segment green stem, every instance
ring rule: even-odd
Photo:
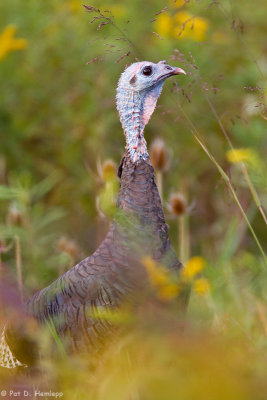
[[[137,54],[139,53],[139,52],[136,46],[129,38],[122,29],[113,22],[112,18],[110,18],[106,16],[99,10],[98,9],[98,14],[104,19],[110,23],[125,39],[129,44],[132,48],[134,48]]]
[[[187,261],[186,254],[186,243],[185,220],[185,216],[181,215],[183,216],[178,217],[178,240],[179,258],[182,263],[184,263]]]
[[[194,137],[211,160],[217,168],[230,190],[234,199],[238,206],[243,216],[252,235],[263,257],[265,263],[267,266],[267,258],[263,249],[260,243],[252,226],[249,221],[243,208],[237,196],[229,178],[222,168],[215,159],[210,153],[201,141],[198,136],[198,132],[194,125],[181,106],[179,104],[179,107],[181,111],[190,125],[192,129],[191,133],[192,133]]]
[[[240,33],[235,29],[234,28],[234,32],[235,32],[238,39],[242,44],[248,53],[251,60],[255,65],[258,70],[259,74],[260,74],[262,79],[265,81],[265,76],[262,70],[259,65],[257,60],[255,57],[247,44]],[[230,2],[230,5],[232,13],[226,11],[224,7],[222,6],[221,2],[218,2],[217,5],[218,7],[221,11],[227,21],[231,18],[232,21],[234,19],[233,6],[232,2]]]
[[[231,192],[233,197],[237,204],[254,238],[261,253],[266,264],[267,266],[267,258],[263,249],[260,243],[252,226],[249,221],[245,212],[239,200],[228,176],[212,155],[209,152],[206,148],[202,143],[196,134],[193,133],[193,135],[210,159],[215,165],[219,171],[222,177],[226,183]]]
[[[163,192],[162,175],[162,171],[158,171],[160,170],[156,171],[156,181],[158,190],[161,200],[162,202],[163,200]]]
[[[242,161],[241,166],[241,168],[248,185],[250,191],[254,201],[260,212],[266,225],[267,225],[267,218],[262,206],[260,199],[254,186],[249,176],[248,171],[244,163]],[[227,132],[218,115],[212,103],[206,93],[203,90],[203,94],[214,116],[218,122],[219,125],[236,159],[237,161],[238,159],[235,150],[232,144]]]

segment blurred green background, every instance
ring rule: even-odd
[[[0,3],[0,243],[1,271],[7,271],[16,277],[21,269],[24,289],[28,294],[46,285],[76,262],[93,252],[105,235],[110,219],[106,204],[101,206],[101,200],[115,202],[117,183],[113,170],[118,166],[124,150],[125,142],[115,105],[115,91],[118,79],[125,66],[136,60],[167,61],[186,70],[188,75],[167,81],[155,112],[144,134],[150,147],[158,137],[165,141],[167,167],[155,172],[162,178],[162,197],[172,243],[185,263],[194,256],[200,257],[205,266],[200,278],[205,279],[206,289],[193,292],[189,306],[189,319],[192,324],[212,331],[214,320],[225,333],[251,337],[253,352],[267,348],[266,265],[262,252],[267,250],[266,222],[264,218],[267,211],[266,161],[267,147],[266,124],[266,88],[267,54],[265,1],[197,1],[127,0],[122,2],[98,1],[88,5],[97,9],[84,9],[80,0],[7,0]],[[262,247],[261,252],[231,192],[215,165],[191,133],[196,134],[230,178],[231,183]],[[178,193],[178,203],[182,198],[182,212],[177,212],[170,197]],[[240,395],[228,394],[225,398],[244,398]],[[163,398],[147,394],[145,399]]]

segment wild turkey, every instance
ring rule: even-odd
[[[181,266],[170,244],[168,233],[168,228],[165,222],[161,202],[155,182],[154,171],[150,161],[143,132],[155,108],[157,100],[160,95],[165,79],[174,75],[185,74],[182,69],[169,66],[164,60],[156,63],[144,61],[131,64],[121,75],[117,90],[117,107],[122,125],[126,138],[126,151],[121,161],[118,173],[120,180],[120,190],[117,203],[118,211],[110,229],[105,239],[94,253],[69,270],[49,286],[41,290],[25,303],[27,313],[41,322],[51,317],[59,334],[69,333],[74,347],[85,346],[92,350],[98,347],[103,339],[112,329],[111,323],[105,318],[94,318],[99,309],[118,308],[126,298],[141,289],[146,275],[141,260],[143,255],[148,255],[171,270],[179,270]]]

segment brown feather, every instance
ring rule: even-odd
[[[76,342],[75,346],[83,340],[87,347],[98,347],[101,343],[103,338],[111,329],[111,321],[99,319],[95,313],[98,307],[109,308],[117,308],[132,294],[139,291],[145,280],[146,273],[141,263],[141,258],[145,255],[149,255],[158,262],[164,263],[167,268],[179,270],[181,266],[170,244],[167,225],[164,218],[161,201],[155,182],[154,171],[149,159],[137,164],[133,164],[127,151],[122,160],[120,169],[121,185],[118,200],[118,213],[106,237],[95,252],[68,271],[49,286],[34,295],[27,303],[27,311],[41,321],[49,316],[53,318],[56,327],[59,333],[71,332],[72,341]]]

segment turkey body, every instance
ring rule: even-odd
[[[119,80],[117,90],[117,107],[126,140],[126,152],[119,167],[120,187],[115,218],[106,237],[94,253],[69,270],[50,285],[37,293],[25,303],[25,309],[27,314],[41,322],[52,321],[59,335],[70,337],[74,348],[86,347],[90,351],[98,351],[107,335],[113,331],[112,318],[104,317],[105,311],[116,310],[126,302],[138,298],[145,290],[148,281],[142,258],[148,256],[165,267],[178,273],[181,266],[170,244],[167,225],[165,221],[160,198],[155,182],[154,171],[150,161],[144,136],[144,129],[154,110],[166,78],[186,73],[180,68],[172,67],[164,61],[156,63],[144,61],[134,63],[124,70]],[[8,330],[4,328],[0,343],[0,365],[10,369],[21,365],[20,358],[9,340]]]
[[[142,256],[151,256],[154,260],[163,264],[168,268],[178,271],[181,266],[170,244],[167,225],[164,218],[160,197],[155,182],[154,171],[149,159],[141,161],[137,164],[133,164],[127,151],[122,160],[119,173],[120,177],[120,190],[118,200],[118,213],[105,239],[94,253],[72,268],[50,285],[34,295],[26,304],[27,313],[41,321],[51,317],[60,335],[68,333],[72,339],[73,346],[78,348],[81,344],[93,349],[99,347],[103,339],[112,329],[112,323],[106,318],[102,319],[97,310],[116,309],[129,297],[141,290],[146,279],[146,275],[142,262]]]

